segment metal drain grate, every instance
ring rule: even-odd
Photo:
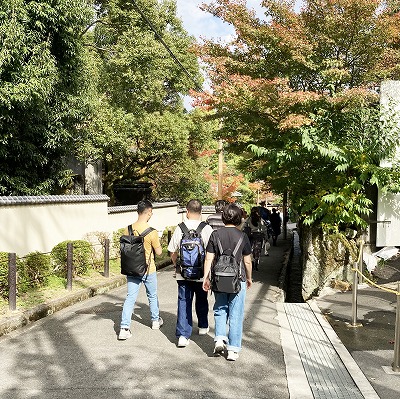
[[[360,399],[364,398],[331,343],[308,304],[304,303],[285,303],[284,307],[287,317],[310,387],[315,398],[319,399],[332,398],[338,399],[343,398],[347,399],[352,398]]]

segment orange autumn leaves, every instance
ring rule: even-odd
[[[208,74],[211,81],[211,91],[207,93],[192,93],[196,98],[195,104],[213,110],[223,118],[237,118],[236,124],[257,114],[257,125],[262,120],[280,132],[311,124],[311,116],[323,103],[339,107],[359,106],[361,101],[365,104],[377,102],[376,88],[382,79],[400,79],[399,56],[398,46],[400,35],[399,13],[389,3],[377,0],[305,0],[300,11],[295,10],[293,1],[271,0],[262,2],[265,9],[265,18],[248,11],[243,0],[219,0],[210,5],[203,5],[203,9],[207,10],[235,27],[237,36],[229,43],[206,41],[197,47],[198,53],[208,67]]]

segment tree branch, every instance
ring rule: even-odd
[[[96,19],[98,20],[94,20],[91,24],[86,27],[84,31],[80,34],[80,37],[84,36],[92,27],[98,23],[100,23],[104,25],[109,25],[102,19]]]

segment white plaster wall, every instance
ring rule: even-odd
[[[153,203],[153,215],[149,222],[150,225],[161,233],[163,232],[166,227],[175,226],[182,221],[182,214],[178,212],[178,203],[173,203],[161,204]],[[110,213],[108,216],[108,231],[113,232],[130,224],[137,220],[137,214],[136,210],[123,211],[121,206],[121,210],[117,213]]]
[[[23,256],[32,251],[49,252],[58,243],[67,240],[83,239],[87,233],[104,232],[111,234],[115,231],[137,220],[136,207],[132,206],[128,207],[108,208],[107,203],[107,197],[103,200],[90,201],[90,196],[84,196],[89,200],[85,202],[27,203],[8,204],[0,203],[0,220],[2,228],[0,230],[0,252],[15,252],[19,256]],[[178,202],[154,204],[153,215],[148,223],[162,233],[166,227],[175,226],[182,221],[183,215],[179,210]],[[111,213],[110,209],[115,209]]]
[[[394,246],[400,246],[400,195],[391,193],[384,194],[378,191],[377,223],[377,236],[376,245],[377,247]]]
[[[36,204],[1,206],[0,209],[0,219],[3,227],[0,231],[0,251],[11,252],[15,252],[21,256],[32,251],[48,252],[58,243],[65,240],[71,240],[82,239],[85,232],[98,231],[105,231],[107,224],[107,201],[102,202],[84,203],[68,203]]]
[[[385,194],[378,190],[377,219],[377,232],[376,247],[392,246],[400,246],[400,194],[395,194],[391,193]],[[381,86],[381,95],[380,99],[383,113],[385,111],[385,107],[389,107],[390,111],[395,111],[399,118],[398,123],[400,127],[400,81],[384,81]],[[392,163],[391,160],[385,160],[380,165],[390,167]],[[399,150],[397,153],[397,158],[399,155]]]

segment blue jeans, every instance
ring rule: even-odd
[[[241,281],[241,289],[239,293],[233,294],[215,292],[214,316],[215,320],[215,341],[220,340],[224,340],[227,344],[227,350],[238,352],[241,350],[241,345],[243,328],[244,308],[246,293],[246,283]],[[229,333],[227,337],[226,332],[227,322],[229,322]]]
[[[127,276],[127,295],[123,306],[121,322],[121,328],[130,328],[131,320],[132,315],[134,311],[134,307],[138,294],[141,284],[144,283],[149,304],[151,316],[151,320],[159,320],[159,307],[157,293],[157,273],[155,272],[141,277],[137,277]]]
[[[192,315],[192,304],[194,296],[196,296],[195,301],[195,309],[198,320],[198,328],[208,328],[208,312],[209,308],[208,303],[207,292],[202,289],[202,284],[201,282],[178,280],[178,306],[177,315],[176,336],[178,337],[183,336],[188,339],[191,335],[193,322]]]

